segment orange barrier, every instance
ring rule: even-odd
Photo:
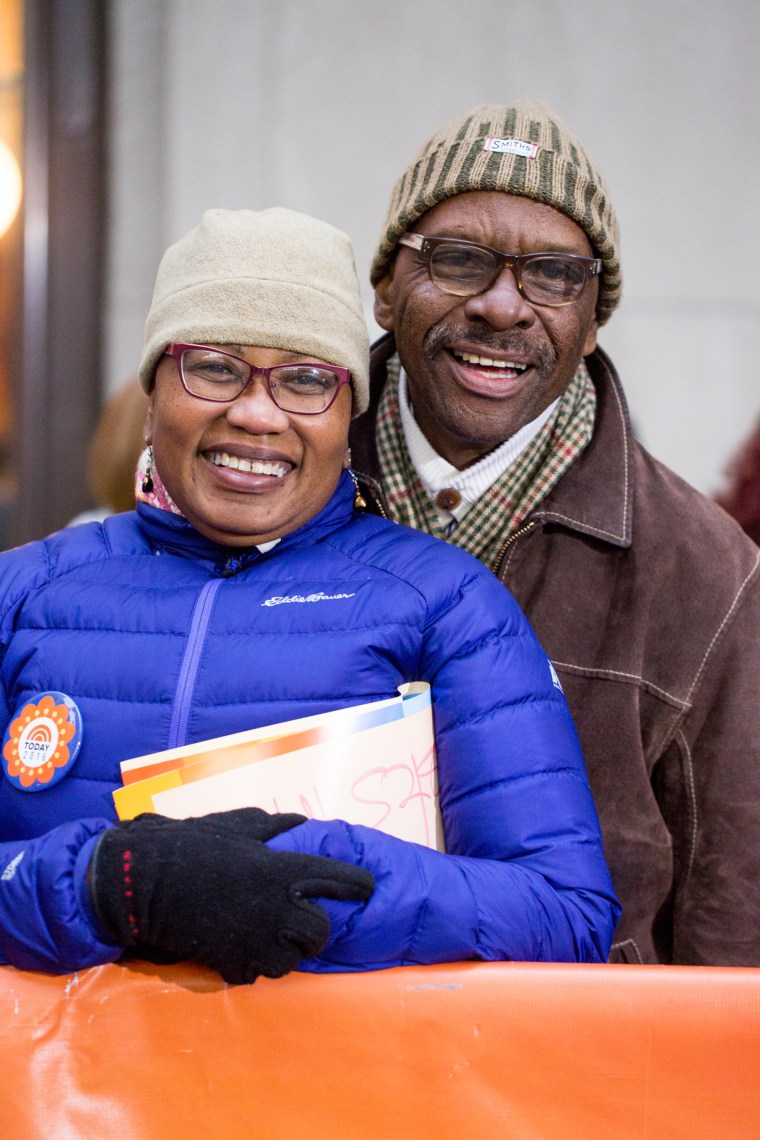
[[[0,1137],[4,1140],[167,1140],[177,1137],[322,1140],[460,1138],[524,1140],[702,1140],[760,1137],[760,969],[471,964],[316,977],[296,974],[278,981],[259,980],[253,987],[226,988],[214,975],[190,966],[156,967],[136,963],[103,967],[60,979],[0,968]]]

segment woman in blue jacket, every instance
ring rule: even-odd
[[[603,961],[619,910],[603,858],[600,833],[576,736],[556,675],[509,593],[477,562],[455,548],[356,509],[347,448],[348,421],[368,406],[367,337],[348,238],[328,225],[282,209],[257,212],[214,210],[163,256],[147,326],[140,376],[150,400],[136,511],[71,529],[0,556],[0,698],[5,735],[0,786],[0,961],[31,969],[69,971],[133,955],[201,961],[235,984],[300,969],[356,970],[470,959]],[[349,704],[396,696],[399,684],[427,680],[432,689],[446,855],[349,823],[243,809],[178,822],[155,814],[116,824],[111,793],[120,783],[121,760]]]

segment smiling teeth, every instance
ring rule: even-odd
[[[274,476],[280,478],[288,472],[288,466],[282,463],[261,461],[252,461],[223,453],[212,453],[210,457],[212,462],[217,466],[226,467],[246,473]]]
[[[494,368],[508,369],[521,372],[527,369],[527,365],[505,360],[496,359],[468,353],[454,353],[458,358],[467,363],[488,366]]]

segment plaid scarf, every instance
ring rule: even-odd
[[[379,405],[377,423],[377,441],[381,475],[392,519],[458,545],[495,570],[504,542],[521,524],[553,487],[590,441],[593,432],[596,403],[595,390],[583,360],[553,413],[522,453],[496,480],[451,532],[439,522],[436,510],[411,461],[401,423],[399,409],[399,384],[400,362],[397,354],[388,361],[388,380]]]

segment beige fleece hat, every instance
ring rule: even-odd
[[[259,211],[211,209],[205,212],[199,225],[165,251],[159,267],[150,311],[146,322],[143,352],[139,372],[140,381],[146,392],[152,388],[157,362],[169,343],[236,344],[289,350],[348,368],[352,372],[354,417],[367,409],[369,344],[351,243],[346,235],[326,222],[281,207]]]
[[[608,319],[619,302],[622,289],[618,223],[601,173],[586,149],[553,112],[541,102],[520,101],[510,105],[482,104],[446,125],[423,146],[394,187],[379,244],[371,268],[371,284],[376,285],[388,271],[399,238],[427,211],[446,199],[472,191],[493,190],[530,198],[558,209],[578,224],[586,233],[596,256],[601,257],[603,265],[596,315],[600,325]]]

